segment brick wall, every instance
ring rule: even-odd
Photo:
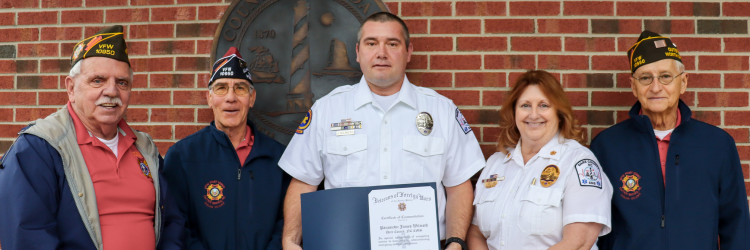
[[[628,65],[625,52],[635,41],[641,30],[648,29],[672,37],[680,50],[690,76],[688,91],[682,98],[695,111],[694,118],[719,126],[731,134],[736,140],[747,179],[750,159],[750,109],[748,103],[750,44],[748,29],[750,3],[730,2],[603,1],[599,2],[565,1],[386,1],[388,7],[407,21],[415,48],[408,72],[410,80],[419,85],[429,87],[454,100],[472,125],[486,154],[491,153],[497,132],[498,110],[505,92],[518,75],[528,69],[544,69],[553,72],[565,87],[589,138],[605,128],[627,118],[626,112],[635,101],[629,88]],[[29,121],[48,115],[65,103],[64,78],[69,68],[69,58],[74,43],[93,34],[105,25],[125,24],[132,66],[136,73],[132,101],[126,117],[134,128],[151,133],[163,153],[176,141],[198,130],[212,120],[211,111],[207,109],[204,94],[210,61],[209,57],[214,31],[228,3],[218,0],[0,0],[0,152],[6,152],[20,128]]]

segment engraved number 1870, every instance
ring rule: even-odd
[[[275,30],[256,30],[255,33],[255,38],[274,38],[276,34]]]

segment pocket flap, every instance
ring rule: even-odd
[[[498,186],[488,189],[482,189],[481,194],[475,195],[474,202],[473,200],[473,205],[481,204],[482,203],[495,201],[498,197],[500,188]]]
[[[429,156],[436,155],[444,153],[444,139],[436,137],[416,136],[405,136],[403,139],[403,149],[410,152],[423,156]]]
[[[530,186],[529,190],[523,199],[524,200],[529,201],[538,205],[548,205],[558,207],[560,206],[561,200],[563,197],[563,193],[562,189],[556,188],[545,188],[534,185]]]
[[[327,153],[331,154],[342,155],[347,155],[367,149],[368,144],[366,135],[351,135],[349,136],[341,136],[331,137],[327,138]]]

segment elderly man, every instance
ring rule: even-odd
[[[591,149],[599,160],[611,183],[619,183],[619,190],[612,199],[612,232],[598,241],[600,249],[624,250],[629,249],[720,249],[750,249],[750,221],[744,179],[735,143],[732,137],[724,131],[714,126],[692,119],[689,107],[680,100],[680,95],[685,92],[688,81],[678,50],[669,38],[645,30],[628,52],[632,76],[631,89],[638,100],[629,112],[630,118],[600,133],[592,142]]]
[[[183,223],[176,206],[168,199],[166,184],[159,172],[162,161],[156,146],[147,134],[131,129],[123,118],[129,103],[133,78],[121,25],[106,28],[75,45],[70,74],[65,80],[69,101],[65,107],[44,119],[37,120],[22,130],[14,144],[4,157],[0,171],[0,220],[0,237],[3,249],[179,249],[182,245],[181,234]]]
[[[256,95],[247,65],[236,48],[232,48],[214,64],[206,95],[209,107],[213,108],[214,120],[210,125],[178,142],[168,150],[165,161],[164,175],[170,184],[179,208],[186,220],[185,234],[187,238],[186,246],[191,249],[281,249],[281,236],[283,225],[283,199],[291,178],[278,167],[278,161],[286,147],[260,132],[247,117],[249,109],[254,106]]]
[[[364,76],[357,85],[339,87],[315,103],[296,132],[278,165],[294,178],[287,193],[285,205],[284,249],[300,249],[299,245],[302,240],[300,194],[315,191],[317,186],[325,178],[325,189],[347,187],[432,182],[437,183],[440,239],[446,239],[447,250],[466,249],[464,239],[472,218],[473,190],[469,178],[484,167],[485,161],[475,136],[461,113],[451,100],[430,89],[413,86],[405,76],[405,70],[413,49],[409,41],[408,29],[402,20],[393,14],[381,12],[370,16],[363,22],[358,35],[357,58]]]

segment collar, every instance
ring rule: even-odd
[[[72,107],[72,103],[68,102],[66,106],[71,117],[73,122],[76,133],[76,138],[79,145],[85,144],[93,142],[94,137],[85,127],[75,112]],[[126,139],[134,141],[136,140],[136,135],[132,131],[132,130],[126,122],[125,119],[120,119],[117,126],[118,133]],[[86,133],[79,132],[81,131],[86,131]],[[130,133],[125,132],[129,131]]]
[[[356,86],[354,104],[354,109],[356,110],[367,104],[372,103],[373,99],[372,96],[373,94],[370,89],[366,81],[364,75]],[[397,103],[400,102],[405,104],[413,108],[413,109],[417,109],[416,102],[417,99],[415,86],[411,83],[405,75],[404,80],[401,88],[398,93],[400,93],[396,101]]]
[[[640,114],[642,107],[640,103],[637,100],[629,112],[630,118],[634,120],[637,128],[643,132],[649,133],[653,133],[653,128],[651,124],[650,119],[648,116]],[[692,112],[688,106],[680,99],[678,105],[678,120],[675,129],[676,130],[680,127],[678,126],[687,122],[691,119]]]
[[[262,156],[271,156],[271,148],[262,146],[258,147],[257,145],[266,145],[274,140],[262,133],[254,133],[257,131],[256,127],[252,121],[249,118],[247,121],[247,126],[249,126],[251,131],[254,137],[253,142],[253,148],[248,156],[248,160],[249,159]],[[209,126],[209,131],[213,136],[216,142],[220,144],[221,146],[229,148],[233,151],[236,151],[228,137],[223,131],[217,129],[215,125],[215,121],[212,121]]]
[[[559,160],[561,156],[561,150],[565,139],[563,138],[557,133],[549,142],[542,147],[536,155],[532,157],[529,162],[531,162],[534,158],[539,157],[550,159],[554,159]],[[504,159],[504,163],[513,160],[519,166],[524,166],[522,153],[521,148],[521,141],[520,139],[516,146]]]

